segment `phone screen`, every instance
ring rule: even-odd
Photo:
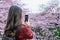
[[[25,22],[28,21],[28,15],[25,15]]]

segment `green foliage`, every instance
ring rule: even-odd
[[[58,27],[56,28],[49,28],[49,29],[53,34],[53,36],[57,36],[60,37],[60,28]]]

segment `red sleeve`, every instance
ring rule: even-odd
[[[26,25],[22,25],[20,29],[20,33],[18,33],[19,38],[22,39],[20,38],[28,39],[32,39],[33,37],[33,33],[30,27]]]
[[[25,26],[23,29],[25,36],[25,38],[30,39],[34,38],[33,37],[33,33],[30,27],[29,26]]]

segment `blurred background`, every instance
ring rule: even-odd
[[[8,13],[10,6],[15,5],[19,6],[23,11],[22,13],[23,13],[22,17],[24,17],[22,19],[24,20],[26,14],[29,15],[29,22],[31,26],[34,33],[34,38],[32,39],[27,39],[30,40],[60,40],[60,0],[0,0],[0,35],[3,35],[5,26],[6,24]]]

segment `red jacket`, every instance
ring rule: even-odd
[[[19,32],[16,33],[17,39],[20,40],[31,39],[33,38],[33,33],[30,27],[27,25],[22,24]]]

